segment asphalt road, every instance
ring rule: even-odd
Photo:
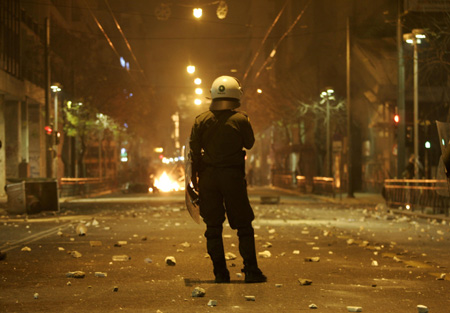
[[[184,207],[182,194],[158,195],[108,195],[92,199],[76,199],[61,202],[61,212],[56,214],[48,213],[27,217],[2,215],[0,222],[0,250],[6,252],[6,258],[0,261],[0,312],[275,312],[346,312],[359,307],[364,312],[386,312],[395,313],[418,312],[417,305],[427,306],[430,313],[450,313],[450,227],[447,220],[419,218],[392,213],[378,203],[381,198],[367,197],[357,200],[335,199],[287,194],[275,190],[251,189],[250,194],[256,217],[254,223],[258,253],[267,257],[259,256],[259,264],[269,281],[261,284],[245,284],[240,273],[242,261],[239,255],[236,232],[225,226],[224,234],[225,250],[234,254],[237,258],[227,261],[233,281],[229,284],[213,284],[212,264],[207,257],[203,233],[206,226],[193,223]],[[260,195],[281,195],[281,204],[261,204]],[[195,287],[202,287],[206,293],[203,297],[191,297]],[[67,277],[68,272],[84,271],[84,278]],[[77,235],[77,226],[81,223],[86,227],[84,236]],[[113,256],[126,255],[131,258],[126,261],[113,261]],[[176,265],[166,265],[167,256],[175,257]],[[217,300],[217,307],[208,306],[209,300]],[[311,285],[301,285],[299,280],[310,280]],[[247,296],[254,296],[250,302]]]

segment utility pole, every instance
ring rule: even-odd
[[[45,125],[50,127],[50,50],[50,19],[47,17],[45,20],[45,34],[44,57],[44,62],[45,70],[44,68],[45,78],[44,89],[45,97]],[[46,135],[45,147],[46,165],[46,178],[52,178],[53,155],[52,136]]]
[[[403,13],[403,9],[402,4],[403,0],[398,0],[398,8],[397,31],[397,41],[398,63],[398,94],[397,105],[398,109],[399,121],[397,139],[397,177],[400,179],[405,168],[405,151],[406,129],[405,102],[405,82],[403,50],[402,18]]]
[[[352,118],[351,95],[351,76],[350,78],[351,70],[350,72],[351,66],[351,56],[350,33],[350,19],[348,16],[347,20],[346,43],[346,57],[347,61],[346,76],[347,110],[347,136],[348,140],[347,155],[347,164],[348,178],[347,185],[348,193],[347,198],[354,198],[353,169],[353,151],[352,128]]]

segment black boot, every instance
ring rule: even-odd
[[[242,257],[244,261],[244,269],[241,270],[245,275],[245,283],[251,283],[266,282],[267,278],[258,267],[256,253],[254,235],[254,231],[251,225],[248,227],[238,229],[239,245],[239,250]]]
[[[213,263],[215,279],[215,283],[230,283],[230,275],[226,265],[226,262],[224,250],[222,236],[222,227],[207,227],[205,234],[207,241],[207,251]]]

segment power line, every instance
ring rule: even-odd
[[[253,66],[255,62],[258,57],[263,46],[269,35],[278,21],[284,10],[289,0],[286,0],[282,8],[272,23],[262,41],[250,64],[249,65],[243,77],[243,83],[244,83],[247,77],[250,70]]]
[[[297,17],[295,21],[293,22],[289,28],[283,35],[279,40],[275,46],[274,49],[275,51],[284,39],[292,30],[301,18],[311,2],[311,0],[309,0],[303,9]],[[255,79],[257,79],[263,69],[267,64],[272,57],[273,56],[268,56],[262,65],[257,72],[255,76]]]
[[[108,0],[104,0],[113,19],[117,28],[122,36],[122,37],[124,40],[129,51],[130,51],[131,55],[135,62],[139,71],[144,77],[146,80],[146,77],[143,70],[138,61],[126,37],[123,32],[121,27],[116,18],[108,2]]]

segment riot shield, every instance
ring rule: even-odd
[[[199,195],[195,190],[192,184],[192,162],[190,154],[189,138],[186,142],[184,154],[185,170],[185,200],[186,206],[192,218],[195,222],[199,224],[201,219],[200,217],[199,202]]]
[[[439,161],[437,172],[436,179],[446,181],[446,183],[437,183],[437,192],[439,195],[449,197],[450,195],[450,188],[447,173],[450,173],[450,123],[447,123],[436,121],[437,128],[439,136],[439,140],[442,154]]]

